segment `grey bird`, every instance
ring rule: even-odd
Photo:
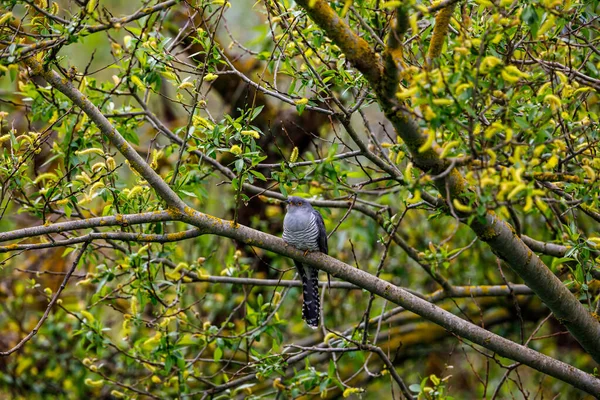
[[[319,251],[325,254],[328,253],[327,235],[323,219],[320,213],[314,209],[309,202],[302,198],[296,197],[289,197],[287,201],[287,212],[284,219],[283,228],[283,240],[288,244],[300,250],[309,251]],[[295,261],[295,265],[302,280],[303,294],[303,298],[302,317],[311,328],[315,329],[318,327],[320,318],[320,302],[318,288],[318,270],[314,268]]]

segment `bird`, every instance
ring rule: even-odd
[[[328,255],[327,235],[322,215],[312,207],[308,201],[299,197],[291,196],[286,200],[287,210],[283,224],[283,234],[282,238],[287,244],[306,252],[319,251]],[[320,317],[320,302],[318,288],[318,270],[294,260],[295,265],[302,281],[303,295],[302,317],[309,327],[314,329],[318,328]]]

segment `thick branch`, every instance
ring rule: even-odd
[[[371,82],[378,81],[383,71],[383,69],[380,58],[370,47],[366,41],[355,34],[351,29],[324,0],[310,1],[312,0],[298,0],[297,3],[301,5],[306,11],[312,20],[316,22],[343,51],[348,61],[350,62]]]
[[[600,324],[591,314],[519,237],[510,225],[488,211],[485,215],[472,217],[468,215],[457,213],[460,217],[470,218],[469,225],[479,237],[488,244],[496,255],[507,263],[542,300],[596,362],[600,362]],[[470,190],[468,183],[456,168],[451,168],[448,160],[440,158],[440,147],[435,143],[425,150],[419,148],[426,143],[427,138],[421,131],[412,117],[396,99],[389,96],[390,90],[382,86],[382,78],[385,74],[365,74],[376,94],[380,105],[386,116],[409,148],[414,164],[424,171],[439,176],[434,182],[444,198],[461,200]],[[367,43],[356,37],[325,0],[317,0],[311,9],[309,0],[300,0],[296,2],[306,9],[311,18],[323,29],[332,40],[346,52],[353,46],[359,46],[356,51],[360,50]],[[358,63],[353,58],[347,57],[357,69],[364,73],[364,61]]]

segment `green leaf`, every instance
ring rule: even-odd
[[[260,113],[263,110],[264,106],[265,105],[261,105],[261,106],[256,107],[252,110],[252,114],[250,119],[251,121],[255,119]]]
[[[305,104],[296,104],[296,109],[298,113],[298,115],[302,115],[306,106]]]
[[[169,373],[173,366],[176,364],[177,360],[175,356],[171,354],[169,354],[166,359],[165,362],[165,370],[168,374]]]
[[[190,197],[197,198],[197,195],[195,193],[184,190],[181,190],[180,188],[179,192],[184,194]]]
[[[248,171],[253,175],[259,179],[263,181],[265,181],[267,180],[265,176],[261,173],[257,171],[253,170]]]
[[[72,208],[67,204],[65,204],[63,208],[64,208],[64,211],[67,218],[71,218],[70,217],[72,213]]]
[[[214,355],[214,361],[216,362],[220,361],[223,355],[223,351],[221,347],[217,347],[215,350]]]
[[[539,22],[540,20],[538,15],[534,6],[530,5],[525,8],[521,14],[521,18],[529,27],[533,36],[537,38],[537,32],[539,28]]]

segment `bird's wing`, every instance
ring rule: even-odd
[[[317,210],[312,210],[316,218],[316,222],[318,227],[318,239],[319,251],[325,254],[328,254],[328,248],[327,235],[325,226],[324,221],[321,214]]]

